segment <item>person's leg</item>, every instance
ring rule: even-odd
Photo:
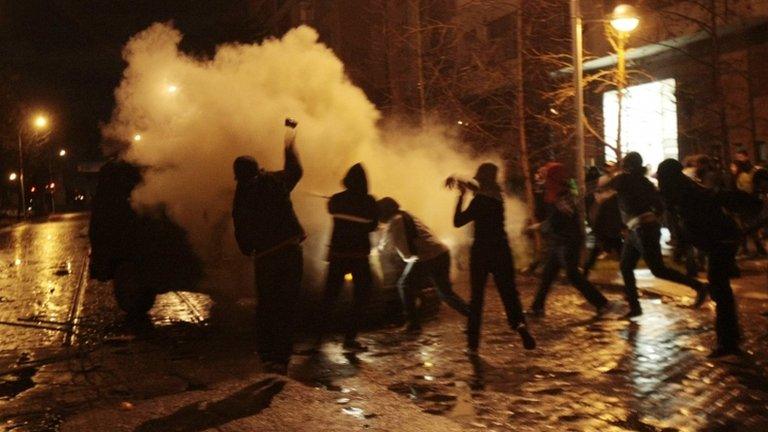
[[[700,298],[703,303],[703,294],[705,290],[704,286],[701,282],[678,271],[668,267],[664,264],[661,252],[660,241],[661,234],[659,225],[655,224],[640,225],[636,230],[641,242],[641,249],[642,257],[652,273],[655,277],[688,286],[697,292],[697,304]]]
[[[589,251],[587,259],[583,267],[583,274],[585,279],[588,279],[589,274],[596,263],[597,259],[603,250],[603,248],[599,238],[596,237],[593,247]]]
[[[483,251],[477,250],[473,247],[470,258],[470,280],[471,290],[470,311],[468,319],[467,335],[468,339],[468,347],[470,351],[475,351],[479,348],[481,324],[484,299],[484,293],[488,275],[487,258],[489,251]]]
[[[328,266],[323,299],[322,321],[320,327],[320,334],[318,339],[321,339],[323,334],[329,331],[332,327],[331,319],[333,315],[335,304],[341,292],[344,285],[344,277],[348,270],[348,266],[346,260],[340,259],[331,259]]]
[[[350,272],[353,277],[353,296],[352,309],[349,314],[349,318],[345,336],[345,345],[349,348],[360,348],[359,344],[355,342],[358,332],[363,323],[364,311],[368,301],[372,287],[372,273],[370,265],[369,258],[357,258],[352,261],[350,267]]]
[[[560,251],[561,247],[557,245],[551,244],[548,251],[538,290],[531,308],[534,314],[539,315],[544,315],[546,298],[551,287],[560,270]]]
[[[449,251],[437,257],[423,263],[425,271],[429,274],[436,286],[438,294],[443,302],[464,316],[469,316],[469,305],[454,292],[450,277],[451,260]]]
[[[599,310],[605,306],[608,302],[605,296],[596,289],[582,274],[579,270],[578,266],[580,255],[581,244],[578,242],[573,242],[565,246],[563,254],[563,258],[567,276],[572,285],[594,306]]]
[[[397,282],[397,287],[403,307],[403,312],[407,323],[414,326],[419,324],[419,319],[416,312],[416,290],[414,285],[415,271],[418,264],[415,262],[406,262],[403,272]]]
[[[736,245],[722,245],[709,253],[709,261],[708,278],[710,285],[711,295],[716,304],[716,321],[717,347],[713,355],[722,354],[728,354],[737,352],[740,338],[736,304],[730,282],[729,274],[736,251]]]
[[[642,309],[639,302],[639,298],[634,271],[641,256],[639,249],[637,235],[634,230],[629,233],[623,244],[620,262],[620,268],[624,284],[625,297],[630,309],[628,316],[636,316],[642,314]]]
[[[280,294],[282,278],[281,276],[282,264],[278,256],[274,255],[260,258],[254,262],[257,294],[256,321],[256,349],[262,362],[266,365],[273,363],[279,364],[287,361],[282,352],[278,322],[280,318],[278,314],[281,303]]]
[[[285,365],[289,363],[293,348],[293,337],[295,330],[295,317],[301,289],[301,283],[303,272],[303,258],[301,246],[295,245],[280,252],[279,263],[275,267],[280,270],[278,276],[281,280],[275,292],[276,303],[272,315],[274,322],[275,357],[278,362]]]
[[[525,349],[533,349],[537,346],[534,339],[528,332],[518,291],[516,287],[513,254],[507,244],[503,247],[499,247],[492,259],[491,272],[494,277],[494,281],[501,298],[510,327],[518,332],[521,337]]]

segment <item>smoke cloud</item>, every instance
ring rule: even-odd
[[[248,266],[235,245],[231,220],[231,205],[235,186],[231,165],[236,156],[252,154],[264,169],[282,169],[283,118],[289,116],[299,120],[297,143],[305,175],[292,196],[300,219],[310,235],[306,245],[308,280],[317,282],[322,272],[331,222],[323,197],[341,190],[340,181],[349,166],[361,160],[368,171],[371,193],[377,197],[392,196],[429,226],[453,248],[466,240],[467,231],[454,229],[451,220],[456,194],[441,187],[446,176],[457,173],[471,176],[479,163],[492,158],[473,159],[460,150],[461,144],[450,128],[435,126],[417,130],[396,126],[380,126],[381,115],[361,90],[349,82],[342,63],[329,48],[319,42],[315,29],[304,26],[291,30],[279,39],[270,39],[260,44],[229,44],[220,46],[213,58],[199,59],[178,51],[182,34],[169,24],[155,24],[132,38],[123,51],[128,66],[116,94],[117,107],[110,123],[103,128],[104,137],[132,143],[125,158],[148,168],[144,181],[133,193],[134,206],[141,211],[161,207],[188,232],[193,246],[207,265],[209,276],[219,284],[252,285],[247,271],[233,272],[233,266]],[[507,205],[508,231],[513,238],[518,234],[524,212],[520,203],[510,199]]]

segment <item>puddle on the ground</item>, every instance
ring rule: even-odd
[[[37,372],[37,368],[30,368],[32,367],[20,369],[19,371],[0,376],[0,400],[8,400],[12,399],[21,393],[31,388],[35,385],[32,379]]]

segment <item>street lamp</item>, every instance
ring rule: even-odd
[[[622,111],[623,99],[627,84],[626,61],[626,46],[631,32],[636,29],[639,24],[639,18],[634,7],[624,4],[620,4],[614,8],[609,20],[611,28],[613,29],[614,37],[609,37],[610,42],[616,51],[617,55],[617,67],[616,76],[618,117],[617,120],[617,134],[615,146],[617,159],[621,160],[622,154]]]
[[[9,179],[11,182],[16,181],[18,177],[16,173],[15,172],[11,172],[9,176]]]
[[[142,140],[142,135],[137,133],[133,136],[133,140],[134,142],[138,142]]]
[[[65,149],[61,149],[58,154],[59,154],[60,157],[65,157],[67,155],[67,151]]]
[[[20,201],[21,199],[18,217],[21,218],[27,206],[24,182],[23,152],[22,135],[24,128],[24,122],[22,122],[19,127],[18,132],[18,142],[19,172],[18,177],[19,181]],[[33,117],[31,122],[34,128],[41,132],[49,126],[49,119],[43,114],[38,114]]]

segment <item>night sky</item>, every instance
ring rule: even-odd
[[[265,26],[254,7],[264,2],[250,0],[0,0],[0,85],[2,113],[3,169],[14,165],[8,161],[16,157],[14,147],[20,107],[30,112],[40,110],[50,113],[54,125],[51,140],[57,146],[67,147],[75,160],[91,160],[99,158],[98,144],[100,140],[99,123],[108,121],[114,106],[113,91],[120,81],[125,65],[121,58],[121,49],[130,36],[158,21],[172,21],[185,35],[182,47],[185,51],[201,55],[210,54],[216,45],[228,41],[254,42],[263,38]]]

